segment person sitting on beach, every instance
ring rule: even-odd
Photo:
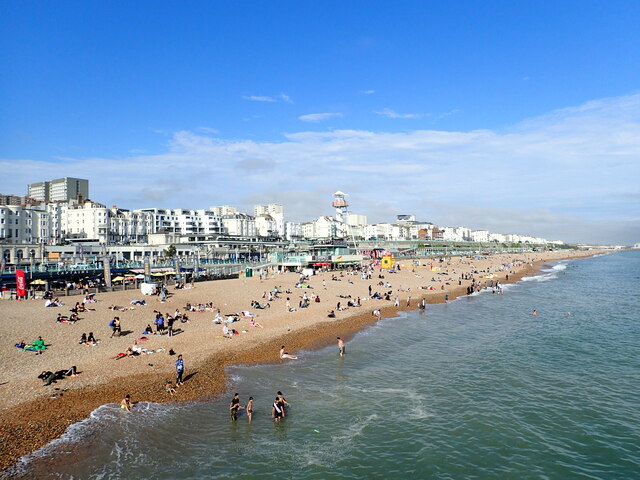
[[[87,342],[87,335],[86,333],[82,333],[81,338],[79,342],[79,344],[86,344]]]
[[[54,307],[56,306],[53,301],[54,300],[50,299],[51,298],[47,299],[45,303],[45,307]]]
[[[97,342],[94,336],[93,332],[89,332],[89,335],[88,335],[86,344],[94,346],[97,345]]]
[[[335,318],[336,316],[335,312],[336,311],[333,310],[329,311],[329,312],[327,316],[329,317],[327,318]]]
[[[15,344],[15,347],[19,349],[25,349],[26,345],[27,346],[23,339],[21,341]]]
[[[176,389],[175,388],[170,380],[167,380],[165,386],[165,392],[171,394],[169,395],[173,395],[176,393]]]
[[[214,323],[219,324],[223,323],[224,319],[224,318],[220,313],[216,313],[216,314],[213,320]]]
[[[296,356],[294,356],[285,352],[285,346],[283,345],[280,350],[280,358],[283,359],[298,359],[298,357]]]
[[[249,322],[249,325],[253,327],[264,328],[261,324],[257,322],[252,318],[251,318]]]
[[[150,324],[148,324],[145,329],[143,333],[143,334],[147,335],[148,334],[153,334],[153,330]]]
[[[126,410],[124,411],[130,412],[132,409],[134,405],[131,401],[131,397],[128,393],[123,400],[122,400],[120,405],[121,409]]]
[[[61,315],[63,314],[58,313],[56,320],[57,324],[58,323],[68,322],[68,317]]]

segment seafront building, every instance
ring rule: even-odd
[[[67,177],[63,178],[33,183],[28,185],[28,197],[41,201],[54,202],[61,202],[76,201],[81,202],[89,198],[89,181],[85,179]]]
[[[369,224],[366,216],[348,212],[347,194],[339,191],[334,194],[335,216],[323,215],[313,220],[299,223],[286,221],[284,207],[279,204],[255,205],[252,216],[231,205],[211,206],[207,210],[147,208],[131,210],[106,205],[84,198],[88,193],[88,180],[67,178],[30,184],[28,196],[0,195],[0,246],[5,263],[44,256],[44,245],[49,252],[56,245],[76,245],[81,251],[100,251],[105,247],[124,249],[118,254],[122,259],[133,258],[139,255],[162,255],[167,246],[176,245],[179,254],[191,255],[224,250],[228,256],[239,246],[258,252],[272,248],[286,249],[286,245],[330,244],[337,240],[355,245],[357,251],[362,244],[368,249],[376,248],[376,242],[414,242],[417,246],[427,242],[449,242],[503,245],[514,244],[562,244],[536,237],[510,234],[493,233],[486,230],[472,230],[464,226],[440,227],[430,222],[419,221],[414,214],[397,215],[395,223],[385,222]],[[30,248],[39,245],[43,248]]]

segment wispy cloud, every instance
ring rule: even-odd
[[[374,113],[390,118],[397,119],[416,119],[420,118],[424,116],[424,114],[409,113],[403,114],[398,113],[393,110],[388,108],[385,108],[379,111],[374,111]]]
[[[273,103],[281,101],[287,103],[293,104],[294,103],[291,97],[284,93],[281,93],[275,96],[265,96],[267,95],[258,96],[260,95],[242,96],[243,100],[262,102],[266,102]]]
[[[260,96],[253,95],[249,96],[242,96],[243,99],[251,101],[266,102],[274,102],[278,101],[274,98],[270,96]]]
[[[204,133],[211,134],[216,134],[220,133],[217,129],[209,127],[204,126],[200,126],[195,130],[197,130]]]
[[[288,134],[278,141],[253,141],[249,139],[227,139],[190,131],[175,131],[162,154],[131,154],[118,158],[74,158],[67,156],[62,160],[0,159],[0,179],[0,192],[17,193],[16,188],[46,178],[88,176],[93,200],[129,208],[153,206],[203,208],[210,205],[232,203],[251,212],[253,202],[277,202],[285,204],[287,218],[296,221],[309,220],[314,216],[331,213],[330,195],[338,189],[349,193],[353,212],[368,215],[370,221],[390,221],[396,213],[415,213],[419,219],[443,225],[463,225],[506,233],[523,233],[570,241],[634,243],[640,240],[640,223],[637,200],[640,196],[640,94],[597,100],[525,120],[502,130],[481,129],[468,131],[411,130],[397,133],[362,130],[300,131]],[[181,185],[179,200],[173,193]]]
[[[298,117],[298,119],[307,122],[319,122],[330,119],[335,118],[343,117],[343,114],[338,112],[330,112],[326,113],[318,113],[302,115]]]
[[[366,95],[371,95],[376,93],[376,91],[374,90],[361,90],[360,93]]]

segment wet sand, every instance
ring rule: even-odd
[[[371,280],[361,280],[358,275],[345,275],[332,282],[331,277],[341,272],[327,272],[310,278],[311,289],[293,288],[300,276],[294,273],[276,274],[264,281],[257,277],[197,283],[193,289],[175,291],[170,287],[171,296],[164,304],[133,291],[98,294],[98,303],[89,305],[97,311],[84,313],[76,324],[60,324],[55,321],[58,312],[68,316],[70,308],[82,297],[61,297],[65,307],[45,309],[43,300],[17,301],[0,301],[0,358],[4,367],[0,379],[0,469],[6,469],[24,455],[34,451],[62,434],[68,426],[85,418],[101,404],[119,402],[128,392],[135,401],[167,402],[206,399],[224,393],[226,382],[224,368],[229,365],[282,362],[277,353],[283,343],[289,352],[320,347],[335,342],[336,336],[347,338],[378,319],[371,312],[380,308],[383,317],[393,317],[398,311],[416,309],[421,298],[432,304],[466,294],[469,281],[458,282],[462,273],[476,271],[475,278],[484,282],[512,283],[534,273],[545,263],[562,259],[591,256],[603,251],[564,252],[495,255],[481,260],[456,257],[443,261],[420,259],[420,267],[414,267],[409,259],[401,261],[402,271],[379,278],[377,269]],[[153,325],[154,310],[172,313],[178,308],[181,312],[188,301],[193,304],[212,302],[224,314],[246,310],[255,313],[263,328],[250,327],[247,319],[230,324],[230,328],[245,332],[228,339],[222,337],[222,326],[212,323],[216,311],[189,312],[190,323],[176,323],[175,327],[184,330],[172,338],[161,335],[148,335],[148,340],[139,340],[140,346],[154,350],[164,348],[164,352],[115,360],[116,353],[125,351],[141,334],[147,324]],[[361,306],[336,313],[337,319],[327,318],[327,312],[335,308],[338,301],[345,305],[347,300],[337,295],[367,298],[369,284],[375,292],[393,291],[391,301],[364,299]],[[163,390],[166,380],[175,378],[175,356],[168,355],[169,348],[184,356],[186,368],[184,385],[172,397]],[[66,378],[46,388],[37,376],[43,370],[60,370],[76,364],[81,375]],[[43,355],[20,351],[12,345],[20,340],[32,342],[40,334],[49,346]],[[251,300],[266,302],[262,295],[275,287],[292,292],[272,301],[269,309],[257,310],[250,307]],[[308,308],[289,313],[284,305],[288,296],[295,309],[304,292],[320,296],[320,303],[312,302]],[[115,314],[122,319],[123,336],[111,338],[108,323]],[[111,305],[129,306],[133,298],[145,299],[149,304],[122,312],[115,312],[106,308]],[[81,333],[93,331],[100,344],[92,348],[78,344]],[[396,294],[400,300],[400,307],[392,307]],[[509,271],[499,271],[499,266],[513,265]],[[391,287],[377,286],[379,281],[391,283]],[[421,287],[432,286],[437,290],[425,290]],[[411,296],[411,305],[406,305],[407,296]]]

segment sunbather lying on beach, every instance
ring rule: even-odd
[[[45,349],[46,351],[46,346],[41,336],[39,336],[37,340],[35,340],[32,344],[25,347],[24,348],[25,351],[35,351],[37,355],[38,354],[42,354]]]

